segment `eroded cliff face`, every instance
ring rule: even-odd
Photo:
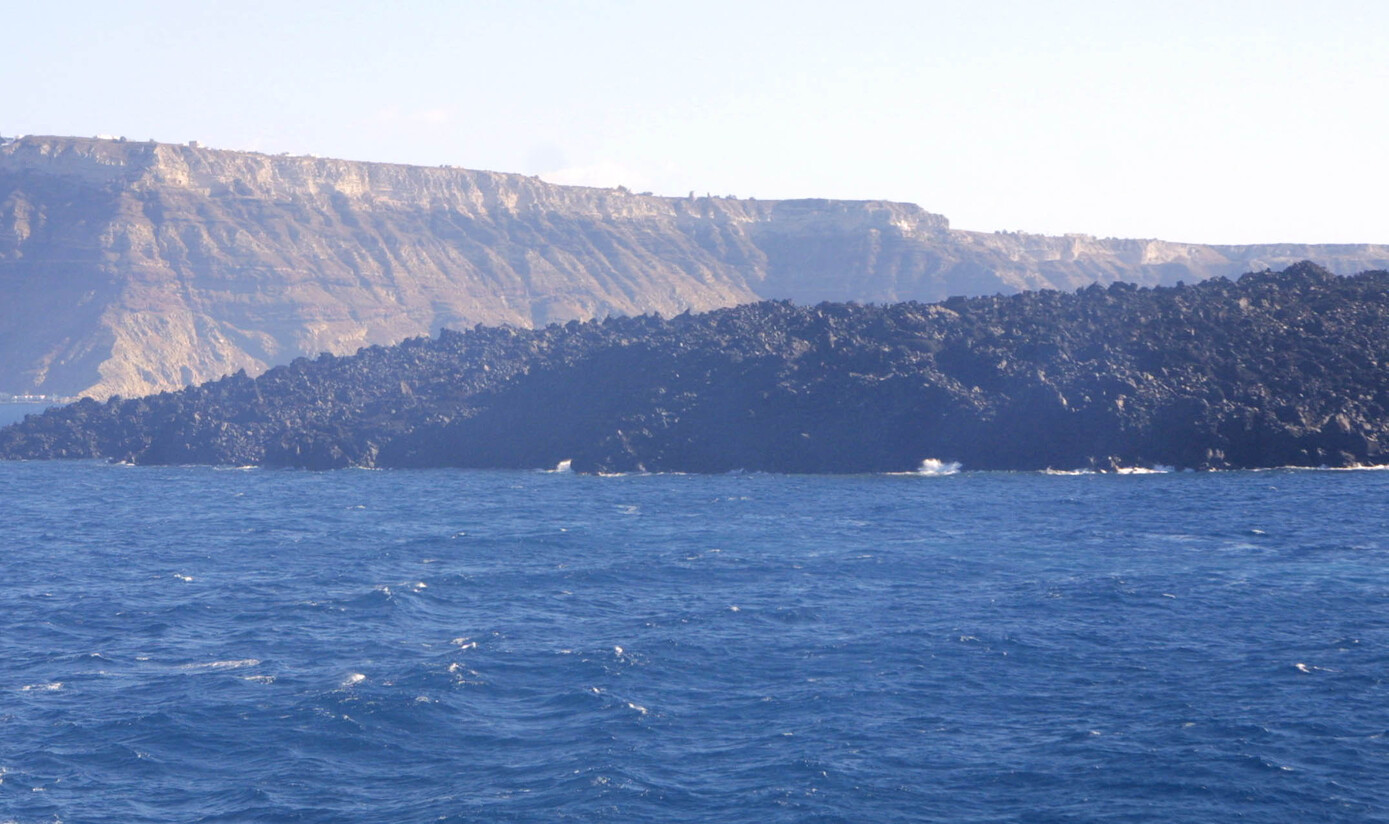
[[[76,138],[26,137],[0,148],[0,392],[137,396],[245,370],[252,375],[301,355],[353,353],[359,347],[477,323],[528,326],[611,315],[697,311],[768,298],[876,301],[919,300],[1123,280],[1156,284],[1281,266],[1306,257],[1343,273],[1389,265],[1386,247],[1226,247],[954,231],[945,219],[910,204],[813,200],[775,201],[641,196],[623,190],[559,186],[521,175],[212,150],[188,146]]]

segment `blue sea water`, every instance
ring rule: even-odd
[[[1120,476],[969,473],[935,476],[618,476],[476,471],[314,472],[131,467],[86,463],[0,463],[0,822],[849,821],[1036,822],[1389,821],[1389,472],[1288,471]]]

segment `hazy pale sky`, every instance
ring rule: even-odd
[[[946,215],[957,228],[1160,238],[1201,242],[1389,242],[1389,2],[1382,0],[1091,2],[1034,0],[798,2],[409,2],[63,2],[6,4],[0,43],[0,134],[116,135],[225,148],[521,172],[555,181],[683,194],[905,200]]]

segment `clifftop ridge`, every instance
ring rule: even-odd
[[[669,315],[769,299],[893,302],[1125,281],[1151,285],[1273,268],[1309,258],[1340,274],[1389,267],[1389,246],[1226,246],[954,230],[946,218],[910,203],[814,199],[778,200],[640,195],[621,188],[561,186],[520,174],[219,150],[197,146],[96,138],[29,136],[0,143],[0,291],[0,392],[129,397],[187,385],[244,369],[252,375],[301,355],[354,352],[360,346],[480,323],[520,326],[653,312]]]

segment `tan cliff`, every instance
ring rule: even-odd
[[[1216,247],[1174,243],[957,231],[943,218],[911,204],[870,201],[787,201],[653,197],[616,189],[561,186],[517,174],[280,156],[143,142],[56,137],[28,137],[0,144],[0,392],[131,396],[178,387],[243,369],[252,374],[301,355],[353,352],[361,346],[480,323],[526,326],[619,314],[696,311],[760,299],[890,301],[1079,286],[1118,279],[1153,285],[1278,267],[1306,258],[1342,273],[1389,266],[1389,246],[1298,246]]]

